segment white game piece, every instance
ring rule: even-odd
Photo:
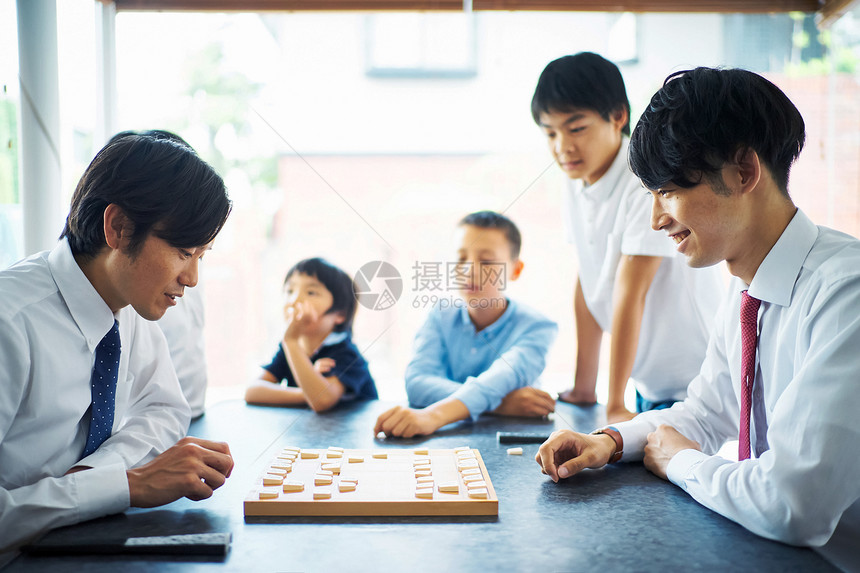
[[[480,468],[474,467],[476,468],[468,468],[461,470],[461,474],[464,476],[473,475],[481,475],[481,471]]]
[[[277,488],[264,488],[259,491],[259,499],[263,500],[266,499],[275,499],[279,497],[279,492]]]
[[[263,486],[277,486],[282,484],[284,480],[284,476],[267,474],[263,477]]]
[[[359,480],[357,479],[359,478],[341,478],[339,483],[348,483],[357,484]]]
[[[339,459],[343,457],[343,452],[332,450],[326,452],[326,458],[329,459]]]
[[[415,472],[415,478],[431,476],[433,472],[429,469],[417,469]]]
[[[435,479],[431,476],[424,476],[420,477],[417,477],[415,481],[419,484],[427,483],[432,485]]]
[[[464,451],[457,454],[458,461],[459,460],[476,458],[474,451],[470,450],[466,451]]]
[[[350,482],[341,482],[338,487],[340,492],[350,492],[356,490],[357,484]]]
[[[328,450],[331,451],[336,451],[342,453],[345,451],[344,448],[335,446],[329,446]]]
[[[299,456],[303,459],[315,459],[319,457],[319,453],[318,451],[308,450],[302,450]]]
[[[271,468],[278,469],[282,469],[288,472],[292,469],[292,462],[290,461],[279,459],[277,459],[271,463]]]
[[[313,495],[313,500],[326,499],[331,499],[331,488],[318,488],[314,490]]]
[[[330,477],[334,475],[334,472],[330,470],[324,469],[320,469],[316,471],[316,475],[321,476],[326,476]]]
[[[321,464],[319,473],[331,472],[334,475],[339,475],[341,470],[341,465],[338,463],[325,463]]]
[[[428,455],[430,451],[426,448],[422,448],[420,449],[415,449],[413,453],[416,455]]]
[[[333,481],[332,476],[322,475],[314,475],[314,484],[318,486],[323,485],[331,485]]]
[[[419,488],[415,490],[415,495],[417,498],[432,499],[433,497],[433,488],[432,487],[428,488]]]
[[[284,476],[288,473],[286,469],[280,468],[279,468],[272,466],[267,470],[267,474],[272,475],[277,475]]]
[[[373,458],[378,459],[387,459],[388,455],[387,452],[374,452],[372,455]]]
[[[276,456],[278,460],[279,459],[290,461],[294,461],[298,458],[299,454],[295,452],[282,452]]]
[[[521,447],[515,447],[513,448],[508,448],[507,450],[507,454],[510,455],[522,455],[523,453],[523,448]]]
[[[469,490],[485,488],[487,487],[487,483],[485,481],[481,480],[482,481],[478,481],[467,483],[467,489]]]
[[[465,459],[467,460],[462,460],[458,462],[458,469],[464,469],[475,468],[479,467],[477,459]]]
[[[301,448],[292,446],[288,446],[281,449],[285,452],[290,451],[295,452],[297,455],[301,450]]]
[[[475,482],[483,481],[483,476],[479,474],[472,474],[463,477],[463,481],[467,484]]]
[[[446,493],[459,493],[459,486],[457,482],[446,482],[438,484],[438,488],[439,492]]]
[[[476,489],[472,489],[468,490],[468,495],[470,498],[485,499],[488,497],[488,490],[485,488],[478,488]]]
[[[285,493],[300,492],[304,490],[304,483],[299,481],[285,481],[283,484],[283,490]]]
[[[413,466],[427,466],[431,465],[432,462],[431,462],[430,458],[416,458],[413,462]]]
[[[360,463],[364,462],[364,457],[362,456],[349,456],[348,461],[350,463]]]
[[[455,454],[461,452],[470,450],[470,447],[468,446],[463,446],[455,448],[453,450]]]

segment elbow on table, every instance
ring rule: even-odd
[[[772,538],[783,543],[798,546],[808,546],[815,547],[824,545],[830,538],[839,520],[839,516],[835,518],[813,511],[807,511],[811,508],[807,504],[805,510],[801,508],[789,508],[786,516],[778,523],[772,524]]]

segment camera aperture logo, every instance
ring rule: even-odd
[[[354,278],[356,295],[358,302],[367,308],[374,310],[386,310],[392,307],[399,299],[403,290],[403,281],[397,269],[389,263],[382,261],[372,261],[365,264],[359,269]]]

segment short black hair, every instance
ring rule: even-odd
[[[352,278],[342,270],[322,258],[316,257],[302,260],[289,269],[284,280],[284,286],[294,274],[298,273],[313,277],[320,281],[332,295],[333,301],[331,308],[325,314],[329,314],[339,312],[343,314],[345,318],[344,322],[335,326],[333,331],[350,333],[357,308],[356,303],[356,296],[354,283]]]
[[[520,231],[514,223],[508,218],[496,212],[486,210],[472,213],[464,217],[459,223],[460,226],[465,225],[469,225],[485,229],[497,229],[502,230],[510,246],[513,260],[518,259],[520,252],[522,243]]]
[[[141,132],[122,132],[113,137],[97,154],[82,176],[73,195],[70,210],[60,238],[67,237],[73,254],[93,258],[106,246],[103,221],[104,212],[109,204],[119,205],[134,227],[127,250],[132,256],[137,254],[150,232],[177,248],[191,248],[206,245],[218,234],[226,221],[232,206],[222,179],[181,137],[166,131],[153,130]]]
[[[577,54],[565,56],[550,62],[540,75],[531,103],[531,111],[535,123],[540,124],[540,113],[566,112],[576,109],[588,109],[599,113],[604,120],[609,121],[612,113],[620,109],[627,110],[627,123],[623,126],[622,133],[630,136],[630,106],[622,76],[617,66],[596,53],[582,52]]]
[[[733,161],[738,150],[753,149],[770,171],[779,189],[787,198],[790,167],[800,154],[805,142],[805,124],[797,108],[777,86],[757,74],[741,69],[717,69],[701,67],[671,74],[655,95],[634,129],[629,148],[629,166],[646,188],[656,190],[670,182],[685,189],[699,184],[703,178],[712,178],[722,182],[721,171],[725,163]]]

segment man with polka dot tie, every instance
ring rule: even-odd
[[[195,500],[208,498],[230,475],[234,464],[227,444],[186,437],[191,412],[178,383],[164,336],[155,322],[197,281],[199,262],[224,224],[232,207],[222,180],[181,138],[166,132],[142,132],[115,138],[96,155],[77,186],[59,243],[53,250],[34,255],[0,272],[0,496],[0,553],[13,549],[44,530],[138,507],[154,507],[185,497]]]
[[[585,435],[568,431],[558,432],[542,445],[536,460],[554,481],[610,462],[642,460],[653,474],[673,482],[702,504],[759,535],[787,543],[817,547],[827,557],[853,571],[860,567],[856,546],[860,520],[860,425],[856,422],[860,406],[860,240],[815,224],[795,206],[788,192],[789,170],[804,146],[805,126],[799,111],[779,88],[761,76],[744,70],[699,68],[671,75],[654,96],[631,136],[629,163],[652,197],[651,227],[667,234],[693,268],[725,262],[734,279],[717,319],[701,371],[688,387],[688,398],[665,411],[643,413],[632,420]],[[717,452],[729,440],[739,440],[738,459],[724,459]],[[841,550],[850,546],[851,557]]]

